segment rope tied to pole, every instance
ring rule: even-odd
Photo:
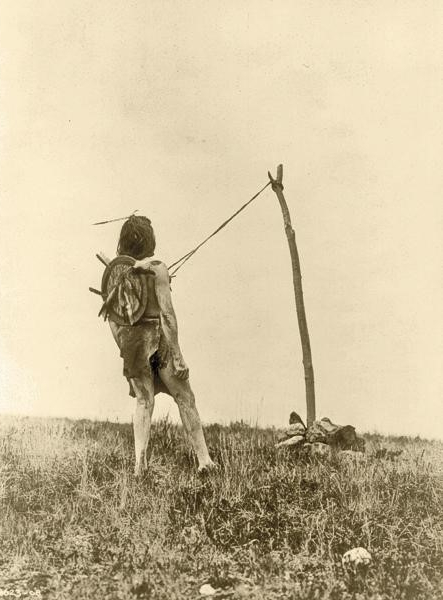
[[[208,236],[199,244],[193,249],[187,253],[170,265],[168,266],[168,270],[177,267],[170,273],[170,277],[174,277],[177,272],[199,249],[213,237],[218,233],[231,221],[260,195],[272,182],[270,180],[266,185],[261,188],[258,192],[236,211],[227,219],[212,233]]]

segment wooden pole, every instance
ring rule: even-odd
[[[272,189],[276,193],[282,211],[285,231],[290,251],[297,316],[302,348],[303,360],[305,379],[307,414],[307,426],[311,426],[316,417],[315,404],[315,395],[314,374],[312,362],[311,348],[304,303],[300,263],[295,236],[295,232],[292,226],[289,210],[283,192],[283,186],[282,182],[283,172],[283,165],[277,166],[277,176],[275,180],[268,171],[269,178],[272,184]]]

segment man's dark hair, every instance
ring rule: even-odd
[[[132,215],[123,225],[120,234],[117,251],[118,255],[127,255],[139,260],[153,255],[156,245],[154,232],[150,220],[144,216],[138,216]]]

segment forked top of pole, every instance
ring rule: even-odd
[[[276,191],[277,188],[281,190],[285,189],[284,188],[282,181],[283,175],[283,165],[279,164],[277,168],[277,175],[275,179],[274,179],[271,174],[269,170],[268,172],[268,176],[272,185],[273,191]]]

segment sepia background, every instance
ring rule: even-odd
[[[0,20],[0,412],[130,420],[133,409],[118,352],[107,325],[97,318],[100,302],[87,288],[100,285],[102,266],[93,255],[99,251],[114,255],[120,223],[93,227],[92,222],[126,215],[137,209],[151,218],[159,241],[156,257],[169,264],[198,243],[267,182],[267,170],[283,162],[285,190],[298,240],[316,380],[317,414],[370,431],[442,437],[442,213],[443,5],[437,1],[227,1],[73,1],[2,1]],[[283,426],[291,409],[305,414],[303,369],[292,287],[289,255],[276,196],[269,189],[196,255],[172,282],[181,343],[204,422],[240,420]],[[155,415],[178,416],[172,399],[159,395]]]

